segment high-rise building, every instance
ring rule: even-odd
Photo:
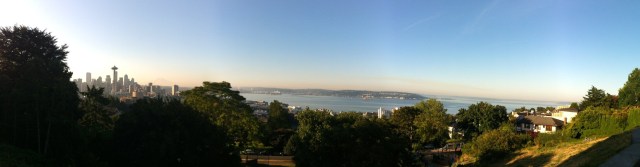
[[[148,85],[148,90],[150,93],[153,92],[153,84],[150,82]]]
[[[125,89],[129,87],[130,83],[129,84],[129,79],[127,74],[124,75],[124,80],[123,85]]]
[[[117,78],[118,80],[117,71],[118,68],[114,65],[111,69],[113,70],[113,76],[112,89],[111,94],[115,94],[117,92],[118,88],[118,83]]]
[[[103,83],[102,82],[102,77],[100,76],[96,79],[96,83],[93,84],[96,84],[100,87],[104,87]]]
[[[179,89],[178,85],[173,85],[171,95],[173,96],[177,96],[177,91],[178,93]]]
[[[121,92],[124,88],[123,84],[124,80],[123,82],[123,77],[120,77],[118,80],[118,90],[116,91]]]
[[[92,81],[91,74],[92,73],[88,72],[86,74],[86,84],[89,85],[93,85]]]

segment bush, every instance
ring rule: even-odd
[[[629,111],[627,119],[627,127],[630,128],[634,128],[640,126],[640,108],[634,108],[630,110]]]
[[[601,107],[594,108],[590,106],[589,108],[579,113],[572,123],[568,125],[566,133],[572,137],[577,138],[581,138],[593,136],[607,136],[623,132],[627,125],[627,112],[618,110],[613,110],[609,108]]]
[[[565,142],[571,140],[571,137],[563,135],[562,133],[553,133],[549,134],[541,133],[534,139],[534,142],[536,146],[545,147],[553,147],[560,143]]]
[[[513,151],[521,148],[527,145],[531,140],[531,136],[524,134],[516,134],[512,128],[508,128],[505,126],[512,126],[507,124],[502,126],[506,128],[501,128],[489,131],[481,135],[474,139],[471,143],[464,146],[462,152],[478,159],[478,161],[491,161],[499,157],[507,154]]]
[[[6,145],[2,144],[0,147],[0,166],[20,166],[24,167],[39,166],[45,166],[46,162],[44,157],[39,154],[30,150],[18,148],[10,145]]]

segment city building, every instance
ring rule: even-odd
[[[391,115],[391,111],[387,110],[383,109],[385,108],[380,107],[377,112],[377,113],[378,118],[383,118],[390,117]]]
[[[171,95],[174,96],[178,96],[179,95],[178,92],[179,94],[179,89],[178,85],[173,85],[172,88]]]
[[[92,73],[88,72],[86,74],[86,84],[89,85],[93,85],[92,81],[91,74]]]

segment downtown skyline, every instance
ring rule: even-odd
[[[506,1],[477,1],[458,4],[454,2],[404,1],[400,2],[370,1],[299,2],[295,1],[225,1],[184,3],[163,1],[157,2],[100,1],[94,2],[72,1],[50,2],[28,1],[3,1],[8,10],[0,11],[0,26],[25,25],[45,29],[57,37],[60,44],[68,44],[70,52],[67,61],[74,78],[83,78],[87,71],[96,76],[109,75],[114,64],[141,83],[153,82],[162,85],[200,86],[203,81],[228,81],[235,87],[316,88],[338,90],[348,89],[382,91],[400,91],[424,94],[554,101],[580,101],[592,85],[616,95],[640,59],[638,48],[640,33],[635,32],[640,26],[636,21],[640,13],[633,8],[640,2],[559,1],[512,2]]]

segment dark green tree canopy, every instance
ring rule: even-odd
[[[415,107],[423,111],[415,118],[413,123],[416,127],[416,133],[419,139],[419,143],[433,143],[439,145],[444,144],[448,138],[449,140],[448,132],[448,128],[452,120],[452,116],[447,114],[443,104],[435,99],[428,99],[430,100],[419,102]]]
[[[479,102],[479,103],[470,105],[467,109],[460,109],[456,116],[456,120],[458,127],[464,131],[464,136],[466,139],[470,139],[475,136],[479,135],[487,131],[498,128],[501,124],[507,122],[508,118],[505,107],[498,105],[494,106],[489,103],[485,102]]]
[[[287,129],[291,128],[290,116],[287,110],[283,107],[281,102],[275,100],[269,105],[268,118],[268,127],[272,130],[283,129]]]
[[[583,101],[579,104],[579,108],[580,110],[584,110],[588,108],[589,107],[604,107],[613,108],[617,107],[617,97],[611,95],[605,92],[604,90],[596,88],[597,87],[592,86],[592,88],[588,90],[587,95],[583,96]]]
[[[293,153],[296,166],[410,166],[413,162],[408,149],[409,143],[399,135],[393,132],[393,126],[384,120],[380,119],[368,119],[363,117],[362,114],[353,112],[341,113],[334,117],[325,112],[312,111],[306,110],[297,115],[300,125],[298,131],[290,140],[287,146],[288,150]]]
[[[226,134],[224,130],[210,123],[206,116],[179,102],[174,100],[168,102],[161,99],[144,99],[136,102],[132,107],[132,111],[124,113],[117,122],[114,132],[114,143],[117,147],[114,148],[114,161],[116,166],[240,166],[240,161],[239,156],[233,147],[234,143]]]
[[[77,108],[79,101],[76,85],[69,80],[72,75],[66,63],[67,52],[66,45],[59,46],[55,38],[49,33],[36,28],[32,28],[24,26],[0,27],[0,138],[0,142],[31,150],[50,158],[59,160],[60,165],[67,164],[72,157],[77,155],[76,150],[79,140],[78,128],[75,123],[80,116]]]
[[[390,122],[396,126],[397,127],[396,129],[397,133],[401,134],[408,138],[411,142],[417,141],[415,137],[416,131],[416,127],[414,123],[414,121],[418,115],[423,112],[422,110],[412,106],[404,106],[406,107],[401,107],[392,114],[391,117]],[[425,109],[428,107],[422,107]]]
[[[203,86],[199,86],[187,91],[182,92],[181,94],[184,98],[184,103],[209,117],[210,121],[214,124],[226,130],[228,135],[232,137],[238,144],[239,149],[243,149],[250,142],[258,140],[259,132],[259,124],[257,118],[252,115],[252,110],[248,105],[244,103],[245,98],[240,95],[238,91],[231,90],[231,86],[230,83],[224,81],[219,83],[215,82],[203,82]]]
[[[636,106],[640,104],[640,69],[636,68],[629,74],[627,82],[624,85],[619,91],[619,106],[623,107],[631,105],[636,105]]]

